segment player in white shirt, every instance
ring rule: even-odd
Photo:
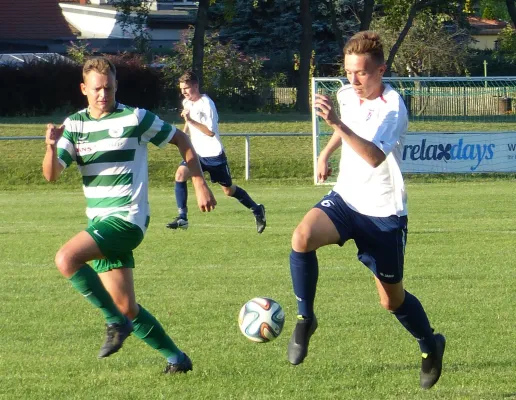
[[[256,222],[257,231],[260,235],[266,227],[265,206],[256,203],[245,190],[233,183],[223,145],[220,139],[218,125],[218,114],[214,102],[205,94],[200,94],[198,78],[193,72],[188,71],[179,78],[181,92],[184,97],[182,116],[185,120],[185,126],[184,131],[189,134],[194,148],[199,157],[202,170],[210,174],[211,182],[220,184],[225,195],[236,199],[246,207],[252,211]],[[187,181],[191,175],[187,164],[182,161],[175,174],[175,194],[179,215],[166,226],[171,229],[187,229],[189,224],[187,216],[187,199],[188,195],[187,188]]]
[[[350,83],[336,94],[342,118],[339,118],[330,98],[323,95],[316,95],[315,105],[316,113],[335,131],[318,159],[318,179],[324,181],[329,174],[328,159],[333,152],[342,147],[339,176],[333,190],[308,212],[293,233],[290,266],[294,291],[298,304],[298,320],[288,346],[288,360],[295,365],[301,363],[307,355],[309,341],[318,324],[313,310],[318,274],[317,248],[332,244],[342,245],[352,238],[358,249],[358,259],[373,272],[382,307],[394,314],[399,321],[418,341],[422,354],[420,385],[426,389],[432,387],[440,378],[445,342],[444,335],[434,334],[422,305],[417,298],[404,289],[403,280],[404,252],[407,234],[407,213],[405,187],[400,169],[402,142],[408,127],[407,111],[401,98],[391,87],[381,82],[386,69],[381,41],[377,33],[367,31],[357,33],[347,43],[344,49],[346,75]]]

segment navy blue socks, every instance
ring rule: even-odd
[[[187,219],[187,201],[188,195],[187,186],[187,182],[181,182],[175,181],[175,195],[179,213],[179,218]]]
[[[419,344],[422,353],[431,353],[435,348],[436,344],[432,329],[426,314],[419,300],[409,292],[405,291],[405,299],[402,305],[396,310],[393,313],[399,321],[412,336],[415,337]]]
[[[314,251],[303,253],[292,250],[290,256],[290,268],[294,291],[298,305],[298,314],[306,318],[312,318],[314,314],[313,310],[318,276],[318,262],[315,250]]]
[[[245,190],[237,186],[236,187],[235,191],[232,197],[236,198],[239,202],[249,209],[253,211],[258,208],[257,207],[257,203],[255,203]]]

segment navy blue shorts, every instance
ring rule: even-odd
[[[203,172],[209,172],[211,183],[217,183],[225,187],[232,187],[232,179],[228,163],[224,161],[218,164],[210,163],[210,157],[199,157],[201,168]],[[179,164],[182,165],[187,166],[186,162],[183,161]],[[217,159],[221,159],[218,156]]]
[[[407,236],[407,216],[374,217],[361,214],[353,210],[346,204],[338,193],[332,191],[313,207],[324,211],[333,222],[340,236],[339,246],[341,246],[350,239],[354,240],[358,250],[357,256],[360,261],[369,268],[380,281],[388,283],[399,283],[403,278],[404,254]]]

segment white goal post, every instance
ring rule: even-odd
[[[492,122],[508,122],[516,125],[516,77],[478,77],[470,78],[448,77],[424,77],[410,78],[390,77],[383,80],[389,84],[400,94],[406,104],[410,121],[436,122],[441,124],[449,122],[450,129],[446,131],[416,132],[409,132],[403,145],[401,169],[405,173],[470,173],[495,172],[511,173],[516,172],[516,130],[510,131],[488,130],[484,128]],[[317,157],[332,133],[322,119],[316,115],[312,106],[313,168],[313,181],[317,185]],[[313,105],[316,93],[329,95],[336,105],[336,92],[349,82],[345,77],[325,78],[316,77],[311,79],[311,100]],[[334,183],[338,172],[339,150],[329,160],[333,173],[326,183]],[[478,122],[484,131],[463,131],[457,128],[460,122]]]

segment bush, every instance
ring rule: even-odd
[[[58,58],[47,61],[37,61],[26,63],[21,66],[13,64],[4,65],[0,66],[0,84],[5,94],[0,99],[0,115],[4,116],[23,115],[39,115],[48,114],[58,109],[71,109],[85,106],[85,102],[79,90],[79,85],[81,81],[81,70],[79,65]],[[78,89],[75,91],[69,89],[74,87]]]
[[[80,90],[80,84],[82,80],[82,65],[61,58],[57,58],[49,61],[35,61],[20,65],[10,64],[0,66],[0,84],[5,94],[0,99],[0,116],[30,116],[51,114],[57,110],[72,112],[87,106],[86,100]],[[108,56],[114,63],[117,68],[117,77],[119,84],[119,88],[117,92],[117,100],[125,104],[150,109],[155,109],[160,105],[163,93],[163,85],[160,71],[147,66],[140,57],[129,54],[120,54],[115,56]]]

